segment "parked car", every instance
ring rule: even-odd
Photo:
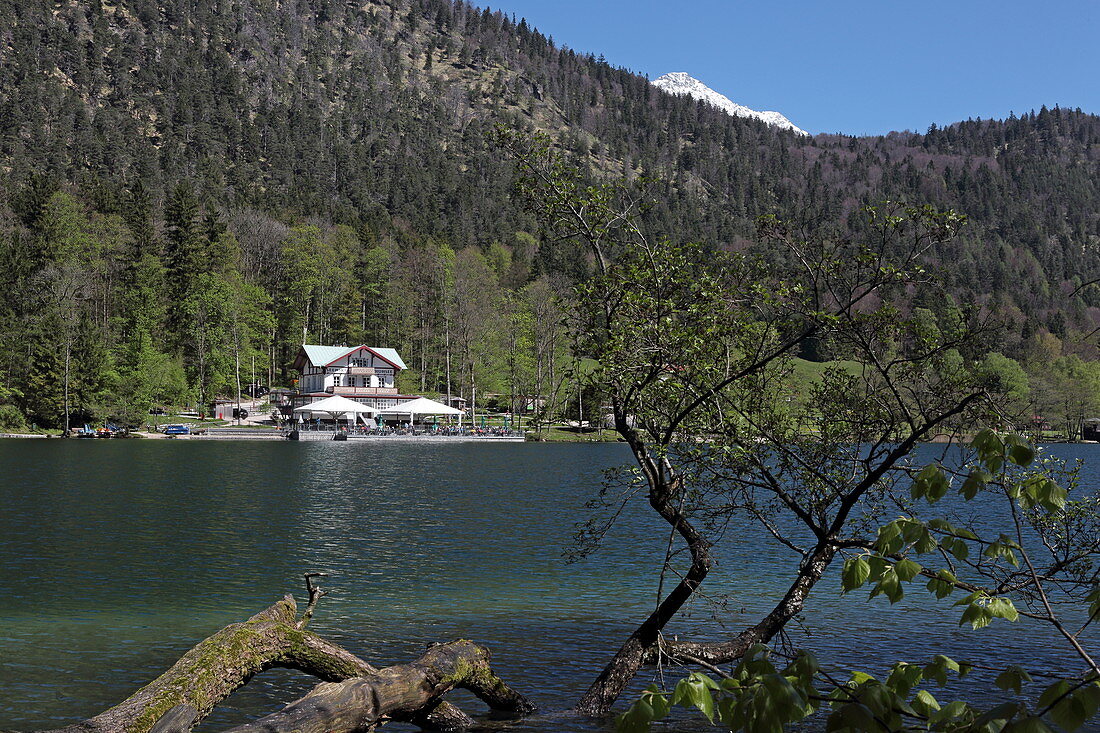
[[[164,428],[164,433],[167,435],[189,435],[191,431],[188,425],[169,425]]]

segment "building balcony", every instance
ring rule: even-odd
[[[398,395],[398,390],[394,387],[370,387],[348,386],[328,386],[325,390],[327,393],[339,395],[382,396]]]

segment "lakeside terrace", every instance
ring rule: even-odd
[[[341,440],[357,442],[521,442],[527,440],[524,431],[498,427],[486,428],[470,428],[444,427],[436,429],[420,426],[409,428],[366,428],[338,429],[334,425],[323,423],[319,426],[309,424],[293,428],[273,429],[238,427],[211,428],[198,431],[187,438],[198,440],[294,440],[311,442]]]

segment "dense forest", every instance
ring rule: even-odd
[[[75,419],[140,423],[151,406],[200,404],[252,381],[287,385],[293,352],[302,341],[398,347],[409,366],[406,391],[548,396],[574,414],[583,400],[569,387],[569,356],[558,299],[590,266],[574,244],[545,238],[513,192],[517,172],[493,140],[496,128],[545,131],[596,180],[622,176],[648,180],[644,226],[654,235],[731,250],[752,247],[757,217],[767,214],[834,226],[858,236],[861,206],[891,199],[957,209],[970,224],[933,262],[951,293],[947,300],[909,303],[933,314],[955,302],[974,304],[1006,324],[993,350],[1030,370],[1029,399],[1051,417],[1100,409],[1100,377],[1089,335],[1100,322],[1100,295],[1087,283],[1100,274],[1100,117],[1060,108],[877,137],[799,136],[658,91],[643,77],[556,44],[523,20],[451,0],[135,0],[0,1],[0,276],[7,297],[0,304],[0,427],[59,426],[68,400]],[[844,358],[823,345],[809,359]]]

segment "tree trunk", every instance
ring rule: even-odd
[[[616,429],[627,441],[649,485],[649,501],[651,506],[672,528],[686,544],[691,556],[691,564],[672,591],[660,601],[655,609],[631,635],[581,698],[575,709],[582,714],[600,716],[606,715],[616,700],[631,682],[660,642],[662,630],[701,585],[711,568],[710,543],[692,524],[675,499],[683,489],[682,480],[668,465],[650,455],[636,432],[628,423],[628,417],[619,409],[615,409]]]
[[[241,730],[276,730],[274,723],[286,724],[297,730],[352,730],[400,719],[436,729],[452,730],[469,726],[473,721],[461,711],[438,698],[454,687],[468,688],[495,709],[519,713],[533,712],[534,706],[491,673],[488,650],[464,640],[434,647],[416,663],[380,669],[305,629],[321,592],[310,586],[310,604],[300,618],[292,595],[243,622],[229,625],[189,650],[167,671],[116,706],[85,721],[49,733],[164,733],[185,732],[209,714],[219,703],[261,671],[276,667],[292,668],[315,676],[327,682],[283,711],[245,726]],[[340,701],[353,706],[348,709],[322,710],[321,700]],[[351,720],[359,721],[356,727],[338,727]],[[307,725],[307,710],[311,716],[322,716]],[[331,684],[352,681],[345,686]]]
[[[70,436],[70,378],[71,356],[71,348],[72,340],[69,336],[66,341],[64,384],[64,437]]]
[[[453,407],[452,400],[453,391],[452,390],[451,363],[450,328],[450,323],[449,318],[445,318],[445,339],[444,343],[445,347],[446,395],[446,404]]]
[[[822,543],[802,562],[798,573],[785,595],[775,607],[757,623],[725,641],[705,642],[661,641],[660,652],[665,658],[690,664],[701,662],[710,665],[730,663],[741,658],[752,646],[769,642],[780,632],[789,621],[802,611],[806,599],[812,589],[824,574],[836,553],[836,549],[830,540]],[[655,648],[650,656],[655,657]],[[655,658],[646,660],[656,662]]]

